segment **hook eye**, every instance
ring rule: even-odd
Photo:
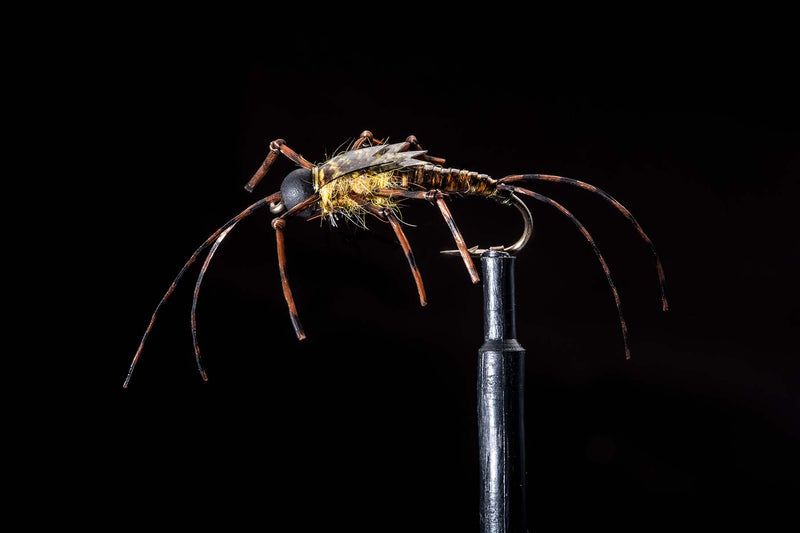
[[[270,202],[269,209],[272,214],[278,214],[284,211],[285,207],[285,205],[281,199],[280,201],[274,202]]]

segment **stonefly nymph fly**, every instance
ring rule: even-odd
[[[578,187],[596,194],[615,207],[634,227],[653,252],[661,294],[662,310],[668,310],[664,287],[665,280],[661,262],[651,240],[630,212],[609,194],[594,186],[576,179],[544,174],[513,174],[497,180],[483,173],[444,167],[445,159],[429,156],[412,134],[405,141],[391,144],[376,138],[366,129],[348,148],[319,164],[312,164],[289,147],[282,138],[270,142],[268,156],[244,187],[251,193],[281,154],[299,166],[284,177],[279,190],[255,202],[223,225],[202,243],[183,266],[158,304],[142,337],[122,386],[127,387],[161,306],[166,302],[187,270],[207,247],[211,247],[202,266],[195,286],[191,312],[191,325],[196,364],[203,380],[207,380],[197,338],[196,308],[201,282],[219,245],[238,222],[265,206],[276,216],[271,223],[276,235],[278,262],[282,288],[292,325],[299,341],[305,338],[287,276],[284,232],[288,218],[313,219],[322,218],[334,226],[346,220],[365,226],[368,215],[390,225],[406,257],[422,307],[427,304],[425,289],[408,240],[402,228],[398,215],[403,201],[423,200],[434,204],[439,210],[455,241],[456,249],[442,252],[460,255],[473,284],[480,280],[472,259],[487,250],[476,247],[468,248],[449,210],[446,200],[466,196],[482,197],[515,207],[523,218],[524,227],[522,236],[512,245],[489,248],[514,254],[525,246],[532,234],[531,211],[518,195],[531,197],[556,209],[573,222],[593,249],[603,269],[617,308],[626,358],[630,357],[627,328],[619,295],[607,263],[591,235],[579,220],[561,204],[528,188],[528,184],[539,181],[554,182]]]

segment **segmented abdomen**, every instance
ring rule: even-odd
[[[497,189],[497,181],[488,175],[466,170],[451,168],[445,168],[430,164],[426,164],[413,167],[404,173],[402,186],[411,190],[418,188],[428,190],[435,189],[445,192],[452,192],[467,195],[490,196],[494,195]]]

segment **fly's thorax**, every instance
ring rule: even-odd
[[[382,208],[397,209],[396,201],[384,195],[378,194],[379,189],[397,189],[402,187],[401,173],[393,171],[360,171],[340,176],[326,183],[315,182],[320,199],[319,204],[323,216],[329,216],[340,212],[346,216],[364,213],[366,204]]]

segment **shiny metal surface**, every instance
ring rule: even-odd
[[[507,252],[487,251],[481,257],[484,288],[484,342],[479,351],[478,388],[478,418],[480,477],[480,533],[526,533],[526,480],[525,457],[524,400],[525,351],[516,338],[514,274],[514,257]]]

